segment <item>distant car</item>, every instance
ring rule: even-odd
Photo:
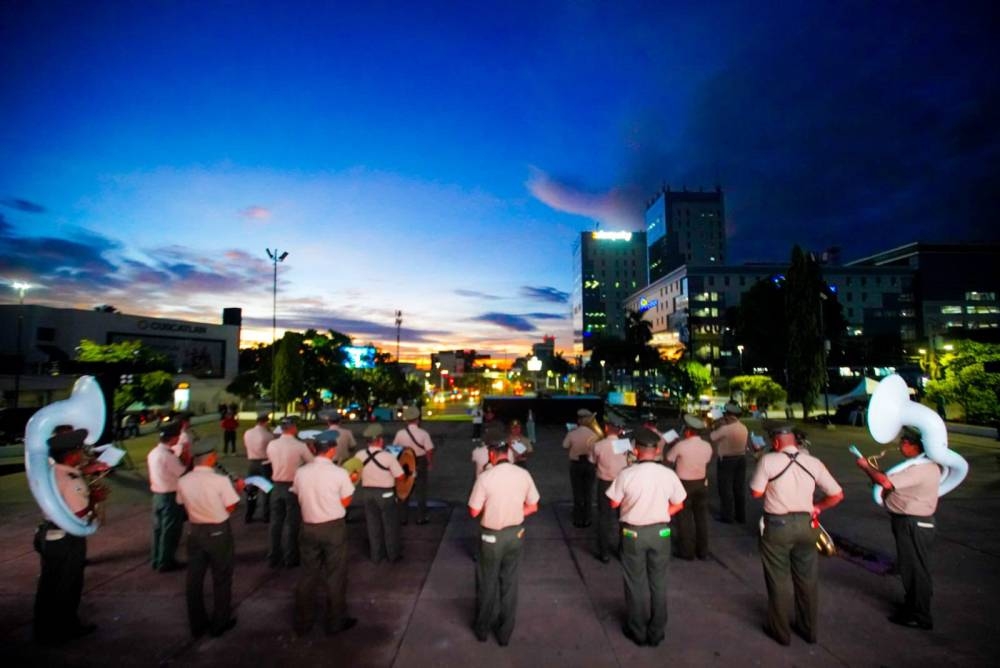
[[[0,445],[6,445],[23,443],[27,423],[30,419],[39,409],[38,407],[20,407],[16,408],[8,408],[0,409]]]

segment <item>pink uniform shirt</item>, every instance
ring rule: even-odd
[[[292,482],[298,468],[304,464],[311,463],[315,457],[309,450],[307,445],[294,436],[283,435],[269,443],[266,449],[267,459],[272,463],[272,480],[278,482]]]
[[[397,431],[392,443],[413,449],[416,456],[419,457],[425,456],[428,452],[435,449],[429,433],[414,424],[408,425],[409,430],[413,435],[412,439],[405,428]]]
[[[706,468],[713,455],[713,451],[711,445],[696,435],[678,442],[670,449],[665,457],[666,462],[674,465],[678,477],[682,480],[692,481],[706,478]]]
[[[338,432],[336,453],[334,459],[335,463],[341,464],[352,457],[351,453],[357,449],[357,442],[352,432],[346,427],[337,425],[331,429]]]
[[[177,491],[177,503],[185,506],[189,521],[193,524],[218,524],[227,521],[229,516],[228,507],[239,503],[239,496],[227,476],[216,473],[212,467],[204,466],[195,466],[193,470],[180,478]]]
[[[355,458],[362,462],[361,483],[364,488],[393,488],[397,477],[404,474],[402,467],[395,456],[383,450],[370,447],[356,452]],[[373,460],[365,464],[370,454],[374,454]],[[388,471],[381,469],[378,464],[386,467]]]
[[[570,460],[576,460],[581,456],[590,456],[593,450],[593,446],[597,442],[598,438],[597,434],[589,427],[581,425],[568,432],[563,441],[562,447],[568,450],[568,455]]]
[[[244,433],[243,440],[246,451],[246,455],[249,460],[263,460],[267,459],[266,447],[275,438],[274,434],[264,425],[259,424]]]
[[[787,446],[780,452],[770,452],[760,459],[750,481],[750,488],[757,493],[764,493],[764,512],[771,514],[780,515],[797,512],[812,512],[814,505],[814,491],[816,486],[827,495],[834,495],[842,493],[842,489],[820,460],[792,446]],[[778,475],[791,461],[786,452],[790,454],[798,453],[796,461],[808,470],[808,473],[794,462],[786,472],[772,482],[768,481]]]
[[[174,453],[170,446],[160,442],[147,456],[147,460],[150,488],[153,493],[169,493],[176,492],[178,480],[186,472],[186,467]]]
[[[54,467],[54,473],[57,489],[71,511],[75,514],[86,509],[89,504],[89,487],[84,477],[78,468],[56,463]]]
[[[478,477],[489,463],[488,448],[484,444],[473,449],[471,455],[471,460],[474,464],[476,477]]]
[[[482,510],[480,517],[481,526],[486,529],[497,530],[522,524],[524,520],[524,505],[533,505],[538,503],[540,496],[531,475],[523,468],[507,462],[498,464],[482,472],[476,480],[467,505],[474,510]]]
[[[747,447],[748,433],[747,427],[737,420],[729,424],[723,424],[711,432],[710,437],[711,441],[717,445],[719,457],[744,455]]]
[[[655,461],[645,461],[636,463],[624,469],[615,479],[605,494],[612,501],[620,503],[620,521],[635,526],[645,526],[653,524],[666,523],[670,521],[669,506],[678,504],[684,501],[687,495],[680,480],[674,471]]]
[[[291,491],[297,495],[301,511],[303,523],[317,524],[344,518],[347,512],[341,500],[353,496],[355,489],[347,472],[325,457],[316,457],[314,461],[301,467],[296,471]]]
[[[600,479],[607,482],[613,481],[617,476],[628,464],[627,453],[614,453],[613,444],[618,437],[612,436],[600,440],[594,446],[590,459],[596,466],[596,475]]]
[[[885,507],[892,513],[922,517],[932,516],[937,509],[939,484],[941,479],[941,470],[932,460],[927,462],[913,465],[897,473],[888,476],[893,485],[893,491],[884,497]]]

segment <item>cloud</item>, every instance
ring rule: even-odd
[[[566,319],[569,315],[561,314],[557,314],[541,312],[533,312],[524,315],[527,317],[539,320],[561,320]]]
[[[243,217],[259,221],[265,221],[271,218],[272,212],[271,210],[265,207],[257,205],[252,205],[245,208],[240,211],[240,215]]]
[[[24,199],[16,198],[8,198],[0,200],[0,204],[9,208],[23,212],[40,214],[45,212],[46,208],[39,204]]]
[[[460,289],[455,289],[454,293],[460,296],[486,300],[498,300],[502,298],[498,296],[474,290]]]
[[[525,317],[514,314],[495,312],[490,312],[471,318],[472,321],[484,322],[493,324],[508,330],[520,332],[529,332],[537,329]]]
[[[525,297],[543,302],[558,303],[564,304],[568,303],[570,294],[552,287],[521,286],[520,294]]]
[[[394,325],[362,319],[355,319],[326,314],[311,310],[283,314],[279,313],[278,324],[279,328],[300,331],[315,329],[322,332],[331,329],[346,334],[359,343],[366,343],[372,340],[395,341],[396,329]],[[453,332],[441,330],[424,330],[409,328],[403,328],[406,343],[421,342],[435,342],[443,336],[453,335]],[[243,321],[244,326],[270,328],[272,322],[270,317],[245,317]]]
[[[533,169],[531,176],[526,184],[527,188],[537,199],[555,210],[587,217],[601,222],[617,229],[638,230],[643,228],[642,193],[634,187],[626,186],[601,192],[593,192],[552,176],[539,169]]]

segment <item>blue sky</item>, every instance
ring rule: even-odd
[[[996,239],[984,211],[995,211],[1000,188],[996,61],[986,3],[956,3],[938,10],[901,3],[783,3],[781,12],[756,3],[457,3],[51,2],[4,4],[0,11],[0,147],[0,278],[36,283],[30,301],[85,308],[109,302],[128,312],[212,320],[227,306],[243,307],[247,339],[270,339],[271,269],[264,251],[276,246],[291,253],[279,270],[279,328],[329,327],[394,349],[393,311],[404,310],[403,359],[420,359],[435,350],[468,347],[511,359],[546,334],[556,334],[559,349],[570,349],[571,245],[581,230],[639,227],[643,202],[661,185],[722,186],[727,192],[729,256],[738,261],[784,259],[795,242],[817,249],[840,244],[848,257],[908,241]]]

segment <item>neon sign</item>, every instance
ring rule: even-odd
[[[644,297],[640,299],[639,306],[639,311],[643,312],[655,307],[658,305],[658,299],[648,300]]]
[[[632,237],[632,232],[624,231],[596,231],[592,233],[592,238],[599,240],[616,241],[630,241]]]

